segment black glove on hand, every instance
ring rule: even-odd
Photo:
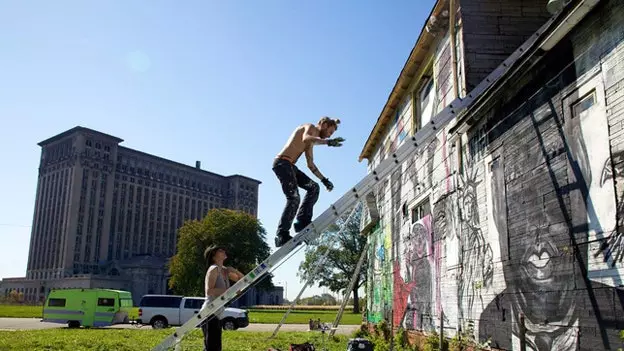
[[[333,147],[337,147],[342,146],[342,142],[346,141],[345,140],[344,138],[340,137],[332,139],[328,139],[327,145]]]
[[[328,191],[331,191],[333,189],[333,185],[327,178],[323,178],[322,181],[323,185],[324,184]]]

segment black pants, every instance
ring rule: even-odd
[[[222,328],[220,320],[216,317],[211,317],[209,321],[202,324],[202,330],[204,337],[204,351],[222,351]]]
[[[286,197],[286,204],[279,222],[276,235],[281,236],[288,234],[295,216],[298,222],[308,224],[311,222],[313,214],[313,206],[317,201],[319,196],[320,186],[301,171],[293,164],[286,160],[280,159],[276,159],[273,164],[273,170],[281,184],[283,192]],[[307,191],[299,208],[301,200],[298,189],[298,186]]]

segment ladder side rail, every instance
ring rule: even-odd
[[[219,297],[196,315],[197,319],[193,318],[176,330],[177,331],[160,344],[163,345],[171,339],[175,340],[192,330],[200,323],[209,316],[224,308],[225,304],[240,294],[247,285],[251,284],[269,271],[271,267],[277,263],[302,242],[312,240],[320,235],[320,231],[324,230],[327,226],[352,204],[372,190],[374,184],[389,174],[402,164],[405,159],[410,156],[415,148],[420,148],[433,136],[439,125],[443,125],[456,116],[456,109],[452,107],[455,103],[460,108],[465,108],[473,99],[457,99],[444,109],[429,123],[418,131],[411,139],[413,143],[405,142],[392,156],[387,158],[378,165],[374,172],[368,174],[350,191],[345,194],[333,205],[324,212],[301,232],[289,241],[242,279],[228,289]],[[153,351],[163,351],[159,344]]]
[[[333,324],[332,328],[330,332],[330,337],[334,335],[337,327],[342,317],[345,308],[351,295],[351,294],[355,287],[355,285],[358,280],[363,263],[364,260],[368,251],[368,244],[362,252],[359,259],[347,289],[345,292],[343,300],[339,311]]]
[[[300,298],[303,293],[312,282],[320,270],[320,269],[327,259],[330,251],[329,248],[321,257],[318,261],[313,272],[302,288],[297,296],[291,303],[288,309],[279,323],[273,333],[269,338],[270,339],[276,336],[279,330],[285,321],[287,317],[293,308]],[[351,211],[351,212],[338,232],[337,236],[344,231],[348,223],[356,212],[358,205],[356,204]]]
[[[440,112],[425,126],[418,131],[411,139],[411,143],[405,142],[392,157],[385,160],[371,173],[366,176],[353,190],[344,195],[336,204],[338,204],[329,209],[332,213],[340,212],[339,208],[349,199],[349,195],[357,198],[363,194],[367,187],[372,185],[371,179],[377,181],[382,179],[393,171],[399,165],[401,165],[403,160],[410,155],[413,149],[420,147],[427,142],[430,137],[435,134],[435,130],[460,115],[469,106],[485,92],[505,74],[509,71],[513,63],[524,56],[523,53],[537,41],[544,29],[551,25],[553,18],[551,18],[528,40],[500,65],[492,72],[463,99],[457,98],[444,109]],[[282,248],[288,247],[291,251],[293,248],[286,243]],[[283,254],[279,257],[284,258]]]
[[[398,159],[397,152],[403,160],[409,155],[411,150],[416,144],[412,145],[404,143],[391,158],[387,158],[377,167],[375,172],[367,175],[350,191],[343,195],[336,203],[326,210],[310,224],[263,262],[245,276],[202,310],[197,315],[178,328],[171,336],[167,338],[152,351],[165,351],[161,346],[174,342],[196,327],[201,322],[224,308],[227,303],[236,297],[249,285],[268,272],[270,268],[281,260],[302,242],[312,240],[320,235],[320,231],[315,228],[317,224],[324,229],[346,209],[360,198],[360,190],[365,195],[364,191],[372,190],[374,184],[392,172],[396,167],[401,165],[402,160]],[[426,131],[433,135],[432,122],[418,132],[416,136],[420,133],[424,138]]]

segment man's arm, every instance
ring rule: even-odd
[[[236,269],[232,267],[228,267],[226,268],[229,279],[236,282],[244,277],[244,275]]]
[[[313,128],[316,129],[315,127],[310,124],[309,124],[304,127],[303,141],[307,144],[327,144],[328,142],[327,140],[314,135],[313,134]]]
[[[311,145],[308,145],[305,151],[305,155],[307,163],[307,165],[311,172],[315,175],[321,180],[325,178],[323,175],[316,166],[313,160],[313,145],[309,144]]]
[[[317,136],[313,135],[312,128],[316,129],[317,128],[309,124],[305,125],[302,139],[304,143],[311,145],[318,144],[322,144],[334,147],[340,147],[345,140],[344,138],[340,137],[332,139],[324,139]]]
[[[320,172],[316,166],[313,161],[313,155],[312,148],[313,150],[313,145],[308,145],[305,152],[308,167],[322,182],[324,184],[328,191],[332,191],[333,189],[333,184]]]

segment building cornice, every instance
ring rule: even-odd
[[[38,145],[42,147],[63,139],[69,136],[79,132],[89,134],[97,135],[105,138],[117,143],[120,143],[124,141],[123,139],[104,133],[88,128],[80,126],[75,127],[47,139],[38,143]]]

